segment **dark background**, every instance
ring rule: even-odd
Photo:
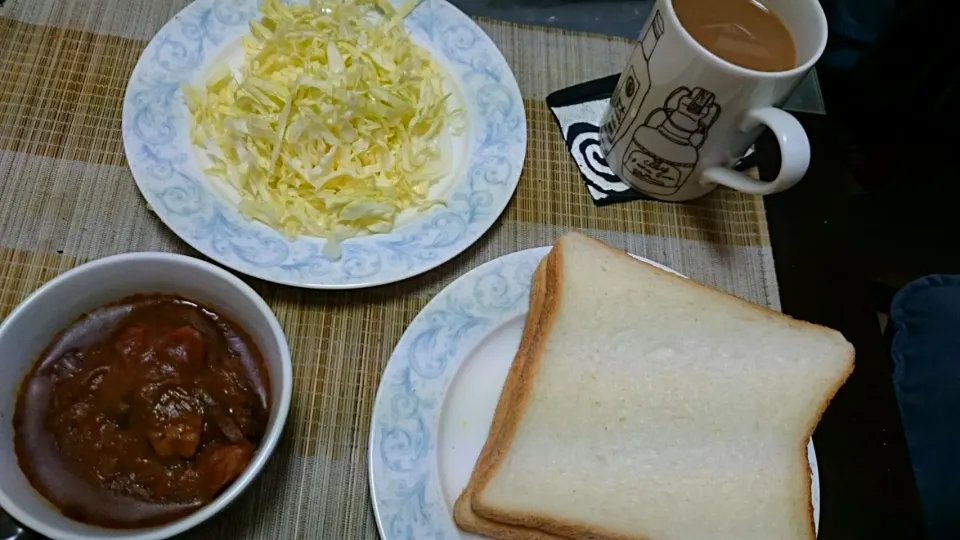
[[[765,199],[784,312],[839,329],[857,348],[857,369],[824,416],[815,436],[821,470],[823,501],[821,538],[924,538],[926,533],[892,384],[888,336],[883,336],[877,314],[886,312],[894,292],[916,278],[933,273],[960,273],[960,250],[954,237],[958,176],[953,156],[960,110],[956,107],[960,78],[954,62],[960,49],[960,35],[952,23],[957,11],[949,2],[922,1],[895,2],[886,25],[874,34],[858,32],[845,19],[831,25],[830,49],[818,68],[827,116],[799,115],[811,138],[813,161],[807,176],[794,190]],[[775,170],[776,158],[767,153],[766,176]]]

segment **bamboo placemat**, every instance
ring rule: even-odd
[[[295,374],[294,397],[286,431],[271,463],[251,489],[229,510],[191,535],[200,538],[375,538],[377,533],[369,502],[367,478],[367,446],[372,406],[382,369],[407,324],[437,291],[467,270],[506,253],[551,243],[563,232],[575,229],[665,264],[697,280],[766,306],[780,307],[762,200],[723,189],[692,203],[680,205],[645,201],[597,208],[590,201],[543,99],[550,91],[620,70],[632,46],[627,40],[484,20],[477,20],[503,51],[514,71],[525,99],[528,125],[528,153],[518,192],[500,221],[476,245],[450,263],[417,278],[389,286],[350,292],[305,291],[249,280],[274,309],[291,343]],[[126,165],[121,140],[121,103],[127,79],[149,38],[189,1],[185,0],[10,0],[0,11],[0,311],[5,316],[24,296],[61,271],[92,259],[123,252],[153,250],[193,253],[148,211]]]

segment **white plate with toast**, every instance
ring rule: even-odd
[[[551,250],[548,246],[510,254],[485,264],[465,274],[442,291],[419,313],[401,338],[384,371],[373,412],[370,445],[370,479],[372,503],[380,533],[385,540],[432,538],[481,538],[458,529],[453,517],[454,504],[468,482],[487,439],[501,392],[521,341],[529,309],[531,282],[540,262]],[[817,529],[819,518],[819,483],[815,456],[811,439],[806,448],[810,474],[810,497],[806,502]],[[677,272],[637,256],[635,258],[679,276]],[[548,535],[527,538],[556,538]],[[735,467],[730,474],[743,473]]]

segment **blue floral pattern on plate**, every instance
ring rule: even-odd
[[[130,79],[123,106],[123,138],[127,158],[140,191],[161,220],[186,242],[215,261],[255,277],[284,284],[315,288],[357,288],[399,281],[430,270],[462,252],[488,230],[507,205],[517,185],[526,150],[526,124],[522,99],[512,72],[497,47],[473,21],[445,0],[426,0],[407,17],[405,24],[416,41],[428,49],[447,70],[462,94],[468,114],[468,148],[461,173],[450,188],[446,203],[389,233],[345,240],[341,259],[333,262],[322,255],[323,239],[306,237],[289,240],[263,224],[248,221],[211,185],[197,164],[189,137],[189,118],[181,88],[184,83],[193,82],[222,56],[223,51],[248,32],[248,22],[257,15],[259,0],[196,0],[165,25],[145,49]]]
[[[454,377],[472,351],[495,330],[514,318],[527,315],[531,281],[537,265],[551,248],[541,247],[513,253],[481,265],[460,277],[429,302],[411,323],[396,346],[383,374],[373,410],[369,453],[371,496],[380,533],[384,540],[409,540],[461,538],[452,517],[452,510],[444,499],[439,472],[437,441],[440,429],[441,409]],[[815,523],[818,529],[820,503],[818,468],[811,438],[807,449],[811,475],[811,489]],[[652,261],[634,256],[643,261],[678,275],[676,271]]]
[[[458,532],[452,520],[451,510],[443,499],[437,471],[437,436],[444,397],[454,376],[470,351],[493,330],[503,323],[527,312],[530,286],[536,266],[550,249],[544,246],[510,254],[475,268],[447,287],[422,310],[406,330],[394,351],[383,375],[374,407],[370,441],[371,495],[382,537],[386,540],[411,540],[457,538]]]

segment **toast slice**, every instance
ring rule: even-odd
[[[474,478],[489,467],[498,450],[498,443],[504,423],[514,411],[513,399],[520,382],[525,359],[529,357],[527,350],[535,341],[534,336],[550,327],[553,317],[542,317],[545,306],[550,306],[555,300],[555,295],[547,276],[549,255],[541,260],[533,276],[529,302],[530,306],[518,352],[510,368],[496,408],[488,437],[474,467],[470,482],[458,498],[454,507],[454,520],[460,529],[501,540],[567,540],[561,537],[533,529],[500,523],[482,517],[473,512],[472,505]],[[552,314],[555,310],[547,308],[548,314]]]
[[[853,349],[838,332],[793,319],[665,272],[579,234],[561,237],[551,252],[546,279],[555,291],[554,299],[543,304],[538,318],[553,321],[529,329],[530,344],[519,351],[505,385],[511,410],[497,415],[491,430],[496,448],[484,453],[466,490],[474,514],[493,523],[522,527],[574,539],[698,540],[814,539],[806,444],[827,404],[853,370]]]

